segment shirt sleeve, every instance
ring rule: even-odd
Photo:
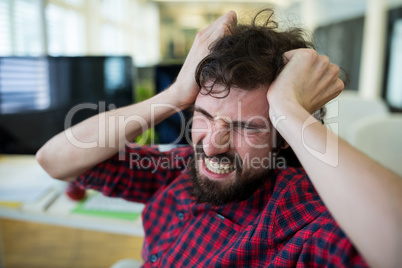
[[[273,244],[278,245],[280,253],[275,261],[278,264],[288,264],[289,266],[312,267],[368,267],[366,263],[346,235],[339,226],[323,203],[310,180],[305,173],[298,170],[283,172],[279,175],[284,177],[278,183],[282,190],[277,202],[277,207],[275,217],[275,224],[274,228],[275,232]]]
[[[344,267],[368,267],[367,264],[348,238],[335,221],[329,214],[328,217],[324,217],[324,219],[317,219],[322,222],[318,224],[321,226],[311,237],[309,240],[304,243],[302,252],[299,259],[301,263],[309,264],[309,266]]]
[[[171,182],[184,170],[192,155],[192,149],[188,146],[182,147],[178,147],[168,151],[160,151],[157,146],[139,146],[135,144],[129,144],[117,154],[103,162],[95,166],[77,178],[73,183],[80,188],[91,189],[97,190],[107,196],[118,197],[131,201],[146,203],[157,191],[161,190]]]

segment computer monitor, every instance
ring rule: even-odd
[[[186,138],[189,136],[188,130],[187,128],[187,133],[182,130],[186,127],[191,116],[190,112],[184,111],[181,113],[177,113],[171,116],[162,122],[155,126],[155,130],[158,136],[158,142],[162,144],[169,144],[173,143],[180,144],[187,144],[191,141]],[[171,85],[175,80],[182,67],[182,64],[161,64],[156,66],[155,67],[155,79],[156,93],[160,93]]]
[[[78,104],[90,103],[101,107],[103,101],[106,108],[112,103],[116,108],[134,103],[134,75],[132,58],[128,56],[89,56],[87,57],[0,57],[0,153],[7,154],[33,154],[50,138],[64,129],[65,117],[70,110]],[[99,109],[83,109],[75,114],[71,121],[73,125],[99,112]]]

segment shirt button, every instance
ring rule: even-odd
[[[150,257],[150,261],[154,263],[156,262],[158,258],[156,254],[155,254]]]
[[[185,217],[184,213],[180,212],[177,214],[177,215],[180,220],[183,220]]]
[[[216,216],[222,220],[225,220],[225,217],[222,215],[218,213],[217,214]]]

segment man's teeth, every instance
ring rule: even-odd
[[[207,169],[214,173],[219,174],[225,174],[234,171],[234,167],[233,164],[227,164],[219,163],[208,158],[204,158],[204,162]]]

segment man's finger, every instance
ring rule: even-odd
[[[229,33],[227,32],[228,29],[230,33],[230,28],[233,28],[237,23],[237,16],[235,12],[233,11],[229,11],[220,17],[206,29],[206,35],[210,37],[218,38]],[[226,25],[226,28],[221,26]]]

